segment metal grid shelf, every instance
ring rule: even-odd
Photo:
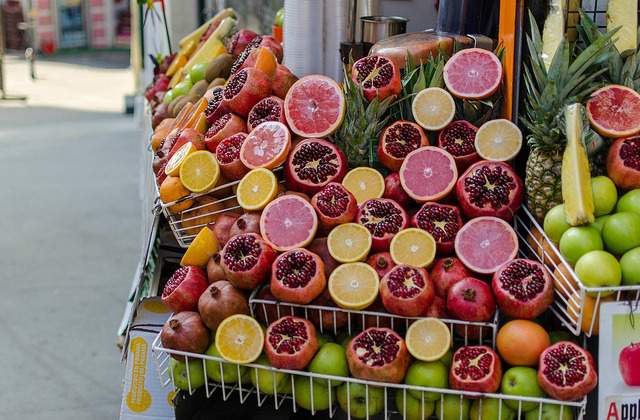
[[[207,378],[207,362],[215,364],[220,371],[221,383],[205,381],[205,394],[209,399],[218,389],[222,394],[224,402],[236,394],[240,404],[249,403],[255,394],[255,402],[259,407],[271,400],[275,410],[290,406],[294,413],[300,409],[295,402],[294,377],[308,377],[311,394],[311,414],[322,412],[316,409],[313,387],[317,386],[322,390],[326,390],[329,403],[329,409],[321,411],[333,419],[339,409],[330,387],[323,387],[316,382],[321,379],[331,385],[331,381],[339,381],[347,384],[347,395],[349,395],[354,384],[365,385],[366,410],[365,418],[386,419],[403,419],[402,412],[406,412],[406,407],[397,408],[393,397],[398,390],[403,393],[405,404],[407,392],[411,390],[420,392],[423,411],[425,406],[425,393],[434,392],[442,395],[435,402],[435,408],[439,403],[443,408],[445,395],[454,395],[460,399],[459,405],[472,403],[467,399],[492,398],[499,400],[499,419],[502,415],[503,405],[507,400],[517,402],[517,418],[522,418],[522,403],[535,403],[535,409],[541,413],[543,404],[559,405],[561,413],[570,409],[575,419],[582,420],[586,412],[586,397],[579,401],[560,401],[543,398],[535,398],[497,394],[487,394],[472,392],[368,381],[354,378],[319,374],[303,371],[279,369],[258,364],[243,364],[249,375],[254,375],[257,386],[253,385],[248,376],[240,371],[240,365],[228,362],[221,358],[199,354],[189,353],[163,348],[158,334],[152,345],[152,357],[163,387],[173,384],[173,374],[170,363],[171,356],[183,356],[187,362],[199,359]],[[267,394],[260,390],[260,383],[257,379],[259,372],[267,372],[288,374],[291,382],[291,394],[278,392],[273,374],[273,393]],[[380,388],[384,394],[384,406],[379,414],[369,413],[368,399],[372,388]],[[239,379],[237,383],[225,383],[222,373],[225,366],[234,366]],[[197,391],[193,385],[187,369],[187,382],[189,395]],[[431,417],[421,416],[423,418],[438,418],[435,414]],[[351,420],[351,416],[347,411],[346,417]]]

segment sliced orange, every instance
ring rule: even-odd
[[[235,363],[245,364],[253,362],[258,359],[262,351],[264,343],[264,333],[259,323],[254,319],[249,316],[241,314],[236,314],[225,319],[218,327],[216,331],[215,338],[216,346],[221,356],[226,360]]]
[[[483,124],[476,133],[475,142],[475,148],[479,155],[484,159],[498,161],[508,161],[516,157],[522,146],[523,138],[521,130],[512,121],[505,119],[491,120]]]
[[[342,182],[343,186],[355,196],[358,206],[369,199],[380,198],[383,196],[385,186],[382,174],[373,168],[367,167],[358,167],[349,171],[345,176]]]
[[[436,87],[432,87],[421,90],[415,97],[412,103],[412,113],[417,123],[425,129],[432,131],[440,130],[447,126],[454,118],[456,109],[454,100],[450,93],[441,88]]]
[[[216,236],[212,230],[205,226],[200,231],[188,247],[180,262],[180,266],[197,266],[202,267],[206,266],[211,257],[219,251],[219,245]]]
[[[181,166],[187,157],[198,150],[192,142],[188,142],[183,145],[172,155],[167,164],[165,168],[165,174],[169,176],[179,176]]]
[[[367,256],[371,248],[372,240],[370,231],[362,225],[355,223],[347,223],[335,227],[329,234],[327,240],[327,245],[329,252],[334,259],[342,263],[349,263],[363,261]]]
[[[240,151],[240,160],[246,167],[252,169],[260,167],[269,169],[273,169],[283,164],[287,157],[291,148],[291,135],[289,130],[286,125],[278,121],[268,121],[259,125],[251,131],[242,144]]]
[[[393,237],[390,247],[390,251],[392,259],[396,264],[405,264],[416,267],[425,267],[430,265],[434,261],[436,250],[436,244],[432,235],[424,230],[417,228],[409,228],[401,231]]]
[[[218,162],[214,154],[205,150],[192,153],[185,159],[180,168],[180,178],[185,187],[192,192],[199,193],[207,191],[213,188],[216,184],[220,176],[220,171]]]
[[[406,333],[405,339],[407,347],[412,356],[417,359],[423,361],[433,361],[438,360],[444,356],[451,347],[451,334],[447,325],[439,319],[430,317],[417,320],[411,324]]]
[[[173,202],[186,197],[190,194],[189,190],[185,188],[178,177],[167,176],[160,186],[159,193],[161,201],[166,204]],[[187,199],[179,203],[175,204],[169,208],[170,211],[175,213],[183,211],[189,208],[193,205],[193,199]]]
[[[255,63],[254,68],[262,71],[266,74],[272,79],[275,75],[276,70],[278,63],[276,57],[270,49],[265,47],[259,47],[256,54],[257,54]]]
[[[379,280],[378,274],[372,267],[365,263],[358,262],[356,263],[342,264],[335,269],[331,274],[328,283],[328,289],[331,296],[337,305],[343,308],[358,310],[363,309],[371,305],[378,296]]]
[[[260,168],[252,170],[243,177],[236,189],[236,197],[239,204],[244,210],[251,211],[261,210],[270,202],[275,198],[278,192],[278,182],[276,177],[270,169]]]

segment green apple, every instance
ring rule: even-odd
[[[489,398],[485,398],[481,399],[476,399],[471,406],[470,415],[471,420],[514,420],[516,416],[516,412],[504,403],[501,404],[499,399]]]
[[[317,338],[318,340],[318,347],[322,347],[325,344],[330,342],[334,342],[334,341],[333,337],[328,334],[318,334]]]
[[[207,66],[207,63],[199,63],[194,65],[191,69],[189,73],[191,83],[194,84],[201,80],[204,80]]]
[[[345,348],[336,343],[329,342],[322,345],[308,366],[308,370],[315,373],[347,377],[349,376],[349,371],[346,356]],[[317,379],[315,382],[327,387],[328,381],[324,379]],[[343,383],[340,381],[331,381],[331,386],[337,386]]]
[[[238,382],[238,371],[242,377],[247,371],[247,366],[237,365],[233,363],[228,363],[209,360],[205,360],[206,369],[206,373],[209,378],[214,381],[222,384],[223,379],[225,384],[233,384]],[[212,343],[204,354],[220,358],[222,357],[218,351],[214,343]]]
[[[525,413],[525,420],[573,420],[574,418],[571,407],[567,406],[563,406],[554,404],[542,404],[541,414],[540,412],[540,408],[538,407]]]
[[[282,9],[279,9],[275,16],[274,21],[274,25],[282,27],[284,22],[285,11],[284,8],[280,8]]]
[[[307,410],[313,410],[320,411],[328,409],[330,405],[330,401],[335,401],[335,388],[330,388],[320,385],[315,379],[313,382],[313,386],[311,386],[311,382],[309,377],[301,376],[296,376],[294,380],[295,402],[301,407]],[[313,391],[313,407],[311,396]]]
[[[470,403],[469,399],[461,398],[461,396],[450,394],[445,394],[440,400],[435,402],[435,412],[438,419],[443,420],[469,420],[469,409]]]
[[[535,398],[543,398],[545,395],[538,383],[537,374],[537,370],[529,367],[512,367],[505,372],[502,379],[501,392],[507,395],[532,397]],[[522,402],[521,408],[525,412],[534,409],[538,404],[534,402]],[[516,400],[504,400],[504,403],[514,410],[518,410],[520,402]]]
[[[609,215],[604,215],[596,218],[594,222],[589,225],[590,226],[594,228],[601,234],[602,234],[602,230],[605,223],[611,216]]]
[[[430,362],[416,361],[408,368],[405,378],[405,384],[427,387],[438,388],[448,388],[448,368],[442,362],[438,361]],[[435,401],[439,399],[441,394],[433,392],[424,392],[424,399],[428,401]],[[409,392],[414,398],[421,399],[423,392],[415,390],[409,390]]]
[[[590,251],[603,249],[603,244],[602,239],[599,233],[595,228],[587,226],[581,226],[579,227],[570,227],[561,237],[559,244],[560,250],[565,259],[573,266],[581,256]]]
[[[165,94],[162,102],[167,105],[171,103],[175,97],[174,95],[174,91],[171,89],[169,89]]]
[[[445,355],[440,358],[439,361],[443,363],[448,369],[450,368],[452,364],[453,355],[453,351],[450,347],[449,349],[445,354]]]
[[[620,212],[610,216],[605,223],[602,230],[602,235],[606,248],[616,255],[620,255],[633,248],[640,246],[640,214],[629,212]]]
[[[616,207],[616,212],[634,212],[640,215],[640,189],[634,189],[624,194],[619,200]]]
[[[564,205],[560,204],[549,210],[545,216],[543,224],[543,229],[546,234],[553,242],[557,244],[564,232],[571,227],[567,221],[564,212]]]
[[[264,369],[250,368],[248,375],[251,382],[259,391],[263,395],[273,395],[275,390],[276,393],[291,394],[291,382],[289,374],[278,372],[275,373],[271,371]],[[266,356],[263,354],[253,363],[265,366],[271,366],[271,365]]]
[[[617,259],[611,254],[605,251],[597,250],[584,254],[578,261],[575,266],[575,272],[582,283],[587,287],[599,287],[620,286],[622,279],[621,268]],[[606,294],[602,293],[602,296],[606,296],[611,293]]]
[[[192,84],[189,80],[184,80],[179,83],[172,89],[174,93],[174,98],[177,97],[185,95],[189,92],[193,85]]]
[[[347,413],[350,413],[352,418],[360,418],[371,417],[381,412],[384,408],[385,394],[384,389],[380,387],[368,386],[357,383],[349,383],[347,382],[338,387],[336,394],[339,406]]]
[[[640,285],[640,247],[636,247],[628,251],[621,257],[619,262],[621,267],[622,277],[622,283],[625,285]]]
[[[611,213],[615,207],[618,199],[616,186],[612,180],[605,176],[598,176],[591,179],[593,200],[595,208],[594,213],[595,216],[602,216]]]
[[[401,388],[395,391],[395,402],[397,411],[399,411],[401,415],[404,414],[404,420],[426,420],[430,418],[434,411],[434,402],[424,400],[424,402],[411,396],[407,391],[406,396],[406,404],[405,401],[405,393]]]
[[[201,360],[189,359],[188,368],[186,362],[171,359],[171,367],[173,374],[174,383],[177,388],[182,390],[189,391],[189,382],[191,385],[191,392],[204,385],[205,379],[204,371]]]

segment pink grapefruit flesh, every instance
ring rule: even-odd
[[[325,137],[336,131],[343,119],[345,108],[345,100],[342,91],[336,82],[326,76],[318,75],[309,75],[300,79],[292,85],[285,98],[285,115],[288,125],[294,133],[304,137]]]
[[[283,164],[291,148],[291,134],[285,124],[275,121],[269,121],[261,124],[254,129],[246,138],[241,147],[240,154],[240,159],[244,165],[250,169],[254,169],[260,167],[271,169],[275,168]]]
[[[443,70],[443,76],[447,89],[455,96],[462,99],[480,99],[488,97],[495,93],[498,89],[501,83],[503,75],[503,70],[501,62],[496,55],[489,51],[477,48],[471,48],[462,50],[452,56],[447,62]]]
[[[508,223],[499,218],[487,216],[472,219],[465,224],[456,235],[455,242],[455,250],[458,257],[466,267],[475,272],[483,274],[491,274],[495,272],[504,264],[514,259],[518,251],[518,241],[516,233]]]
[[[618,85],[610,85],[602,88],[593,93],[587,103],[587,113],[591,124],[598,133],[606,137],[615,138],[625,137],[634,135],[640,132],[640,94],[627,87]]]
[[[434,201],[440,200],[450,193],[454,186],[458,177],[455,161],[452,155],[443,149],[432,146],[426,146],[415,150],[408,154],[403,162],[399,172],[401,184],[403,188],[411,198],[419,202]]]
[[[296,195],[283,195],[267,205],[263,211],[260,218],[260,228],[263,239],[278,251],[286,251],[307,246],[313,239],[317,230],[318,222],[317,216],[314,209],[308,201],[301,197]]]

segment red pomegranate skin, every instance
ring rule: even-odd
[[[449,376],[449,384],[452,389],[462,390],[476,392],[493,393],[497,391],[500,386],[502,375],[502,368],[500,359],[496,353],[489,347],[485,346],[466,346],[459,349],[454,353]]]
[[[276,72],[272,84],[272,88],[273,94],[280,98],[284,100],[290,88],[298,79],[285,65],[278,64],[276,68]]]
[[[252,233],[260,234],[260,227],[259,223],[260,219],[260,212],[249,212],[244,214],[240,216],[230,228],[229,233],[229,237],[231,238],[239,234]]]
[[[432,303],[428,306],[426,312],[422,315],[428,317],[432,317],[444,319],[448,319],[449,315],[446,308],[446,300],[441,297],[436,295]]]
[[[356,84],[362,87],[365,97],[370,102],[376,95],[381,101],[387,97],[400,95],[401,87],[400,74],[397,65],[386,57],[371,55],[358,60],[353,64],[351,77]],[[368,77],[377,66],[378,75],[371,78]]]
[[[206,274],[202,268],[194,266],[188,266],[180,268],[170,277],[165,286],[161,298],[163,303],[174,312],[191,311],[196,310],[199,297],[208,286],[208,282]]]
[[[348,365],[352,376],[361,379],[383,382],[399,383],[403,380],[411,360],[404,340],[396,333],[390,329],[373,327],[365,330],[354,337],[350,342],[346,351]]]
[[[380,296],[384,306],[391,313],[402,316],[413,317],[419,316],[425,312],[432,303],[435,295],[432,283],[426,270],[422,268],[416,268],[405,265],[397,265],[384,276],[380,283]]]
[[[165,322],[160,334],[161,343],[164,348],[186,352],[201,354],[209,347],[209,331],[203,322],[199,314],[193,311],[184,311],[175,314]],[[171,354],[172,357],[178,360],[184,360],[183,356]]]
[[[607,174],[619,188],[626,189],[633,189],[640,188],[640,136],[625,138],[615,140],[609,149],[607,161]]]
[[[325,276],[328,279],[330,275],[335,269],[340,264],[330,255],[327,245],[327,237],[316,237],[307,248],[312,252],[318,255],[322,260],[324,264]]]
[[[619,355],[619,367],[620,373],[626,385],[631,386],[640,386],[640,343],[631,343],[631,344],[623,348]]]
[[[227,277],[223,269],[220,264],[220,255],[221,254],[217,253],[212,256],[208,262],[206,267],[207,277],[209,284],[211,284],[217,281],[223,280]]]
[[[249,113],[247,120],[247,127],[249,132],[250,132],[263,122],[270,121],[277,121],[286,125],[287,124],[284,113],[284,104],[283,100],[276,96],[269,96],[256,103]]]
[[[249,315],[250,313],[248,302],[244,294],[230,283],[225,280],[220,280],[210,285],[200,297],[198,304],[198,311],[205,325],[212,331],[216,331],[220,323],[226,318],[235,314],[242,314]]]
[[[254,105],[261,100],[268,96],[271,92],[271,79],[263,72],[255,68],[245,68],[233,75],[227,82],[224,93],[223,102],[226,107],[233,112],[243,117],[247,116]]]
[[[230,229],[236,220],[240,215],[236,213],[228,212],[220,215],[217,219],[214,225],[213,230],[214,233],[218,242],[219,246],[224,246],[230,237]]]
[[[227,280],[237,288],[250,290],[255,288],[267,278],[270,272],[271,266],[276,256],[276,252],[258,235],[253,233],[237,235],[229,240],[221,252],[221,263],[227,277]]]
[[[454,284],[467,277],[471,277],[472,274],[457,257],[446,257],[436,260],[431,269],[430,276],[434,284],[436,295],[442,298],[446,299],[448,291]]]
[[[371,255],[368,257],[367,262],[376,271],[378,275],[381,279],[397,265],[393,261],[389,252],[380,252]]]
[[[586,350],[571,341],[560,341],[546,348],[539,357],[538,380],[540,386],[551,398],[563,401],[569,401],[581,399],[595,388],[598,380],[595,366],[592,355]]]
[[[238,57],[246,47],[248,43],[252,41],[257,35],[256,33],[250,30],[246,29],[241,29],[228,40],[226,46],[227,52],[231,54],[235,57]]]
[[[411,152],[421,147],[429,145],[429,142],[422,128],[418,124],[408,121],[399,120],[394,122],[384,129],[378,142],[377,155],[379,162],[388,169],[392,171],[398,171],[403,163],[405,157]]]
[[[319,346],[315,327],[309,320],[291,316],[285,316],[269,325],[265,335],[265,351],[268,358],[273,367],[284,369],[301,370],[307,366],[317,351]]]
[[[321,333],[328,332],[335,334],[341,329],[348,325],[348,313],[339,310],[331,309],[332,308],[337,308],[337,305],[332,300],[328,289],[325,289],[316,299],[311,302],[310,306],[319,306],[331,308],[326,310],[308,309],[306,318],[310,320],[319,328]]]
[[[324,270],[324,264],[321,258],[312,252],[305,249],[294,249],[281,254],[272,263],[270,289],[274,296],[281,301],[302,304],[308,304],[320,295],[325,288],[327,283]]]
[[[400,176],[398,172],[392,172],[384,178],[385,186],[383,197],[384,198],[392,199],[402,206],[406,211],[412,202],[412,201],[409,195],[405,191],[402,186],[400,180]]]
[[[453,285],[449,290],[447,296],[447,309],[450,314],[456,318],[464,321],[487,322],[491,320],[495,314],[496,306],[492,291],[488,284],[481,280],[471,277],[467,277]]]
[[[217,147],[223,139],[227,138],[239,133],[246,133],[247,131],[246,123],[242,117],[232,113],[227,113],[222,115],[214,121],[205,134],[204,138],[204,142],[208,150],[213,153],[216,153]]]
[[[356,200],[352,193],[347,190],[340,184],[335,182],[331,182],[324,187],[311,198],[311,204],[316,211],[322,231],[328,233],[334,226],[351,222],[355,219],[358,209]]]

